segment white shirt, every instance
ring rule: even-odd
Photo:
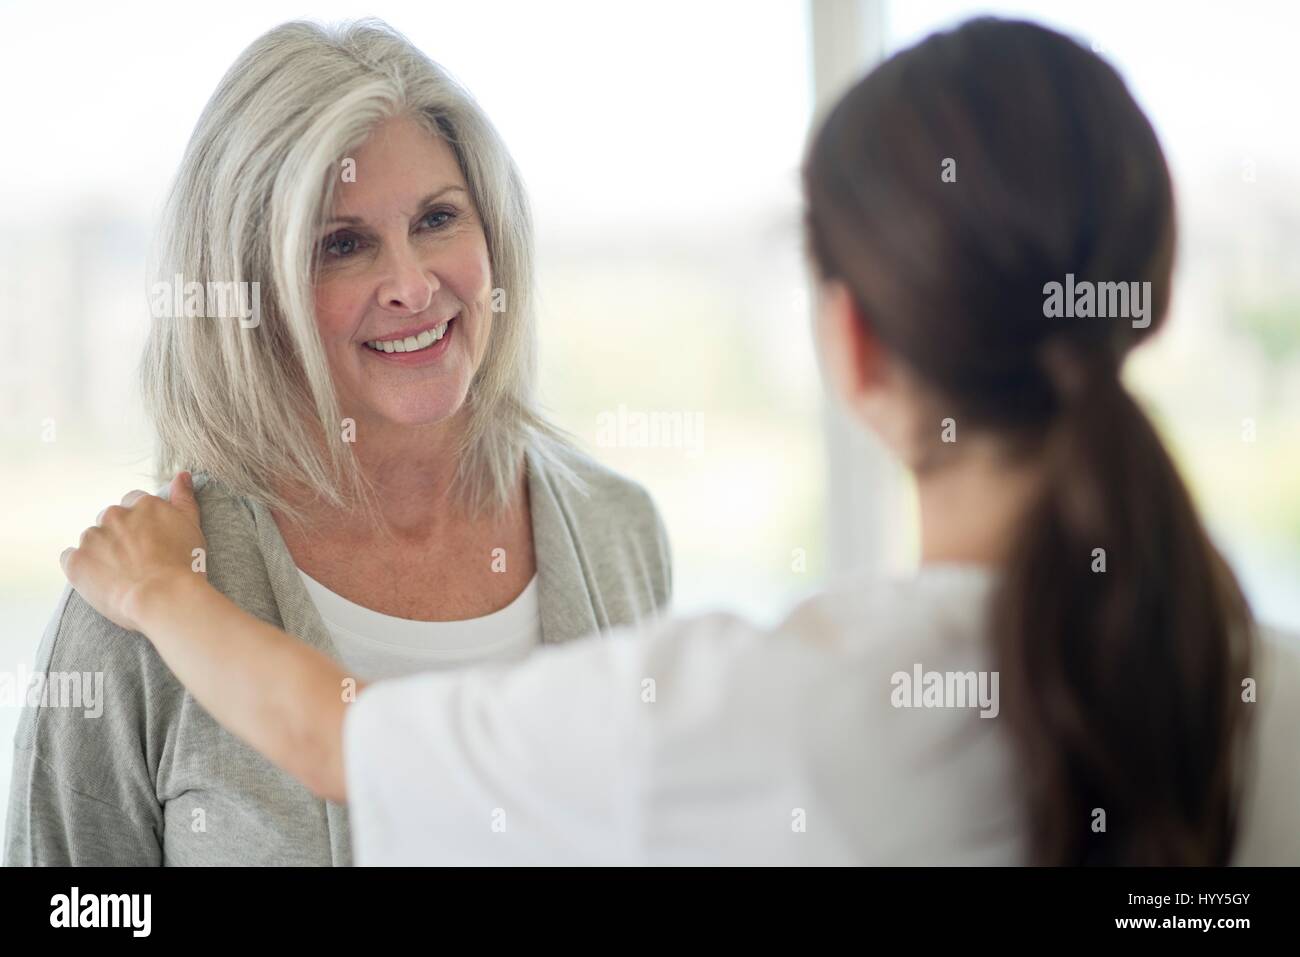
[[[369,680],[394,678],[431,670],[448,669],[492,660],[516,661],[541,644],[540,610],[536,575],[508,606],[485,616],[459,621],[429,622],[406,619],[379,613],[342,597],[298,569],[307,591],[334,641],[342,662],[358,677]]]
[[[980,672],[989,666],[981,625],[992,576],[974,567],[929,566],[907,582],[867,582],[823,594],[798,607],[783,624],[767,632],[725,613],[658,623],[641,633],[617,630],[610,638],[545,649],[517,667],[428,675],[369,686],[349,709],[344,732],[349,809],[356,859],[361,864],[1013,864],[1024,860],[1025,835],[1013,777],[1013,756],[1001,722],[979,715],[989,707],[898,707],[925,701],[904,693],[899,674]],[[1259,775],[1245,805],[1237,857],[1240,862],[1300,864],[1300,754],[1292,743],[1300,718],[1300,653],[1271,643],[1259,664]]]

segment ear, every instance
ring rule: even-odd
[[[884,385],[888,377],[887,359],[879,341],[870,330],[853,295],[841,280],[828,280],[822,284],[819,296],[817,338],[825,376],[834,395],[852,412],[858,412],[870,396]]]

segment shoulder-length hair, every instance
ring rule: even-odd
[[[413,115],[453,148],[485,230],[494,286],[493,321],[486,353],[466,396],[469,426],[459,457],[455,494],[472,512],[497,511],[513,496],[524,449],[531,448],[571,477],[557,453],[568,437],[545,420],[535,403],[536,337],[533,310],[533,230],[523,182],[501,138],[476,102],[448,73],[381,21],[367,20],[331,27],[296,21],[272,29],[245,50],[222,79],[192,134],[166,207],[156,255],[153,316],[140,371],[145,404],[159,437],[157,464],[160,481],[180,469],[205,470],[236,494],[255,498],[296,521],[304,517],[284,488],[307,487],[334,507],[373,506],[373,492],[352,454],[313,313],[312,284],[317,241],[346,157],[382,121],[396,115]],[[207,290],[206,309],[166,309]],[[212,314],[213,288],[226,297],[219,316]]]

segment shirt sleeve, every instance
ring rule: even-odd
[[[539,865],[636,863],[638,773],[644,762],[643,684],[637,638],[622,629],[604,637],[536,651],[524,664],[421,675],[370,685],[349,709],[344,729],[345,767],[355,858],[359,865]]]
[[[26,703],[15,738],[3,857],[5,866],[133,866],[161,864],[162,807],[157,800],[141,734],[146,725],[141,703],[146,699],[141,658],[148,652],[144,636],[125,633],[97,614],[74,590],[66,587],[36,655],[36,671],[46,679],[46,693]],[[54,691],[59,687],[78,690],[68,702]]]
[[[4,859],[5,866],[158,866],[161,862],[161,848],[153,828],[146,822],[134,819],[109,803],[71,788],[63,779],[59,769],[42,759],[33,749],[15,748],[10,800],[7,814]]]

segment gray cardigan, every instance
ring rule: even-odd
[[[142,635],[117,628],[68,587],[49,623],[37,654],[37,673],[103,672],[102,713],[93,718],[81,707],[27,707],[18,727],[4,847],[5,865],[346,865],[352,863],[346,807],[322,800],[221,728],[181,686]],[[561,450],[562,459],[587,487],[581,491],[532,451],[527,458],[543,643],[553,644],[656,616],[671,600],[671,569],[667,533],[646,490],[573,450]],[[271,514],[261,503],[240,497],[200,472],[194,481],[208,544],[208,577],[212,584],[244,609],[338,658],[331,638],[308,595]]]

